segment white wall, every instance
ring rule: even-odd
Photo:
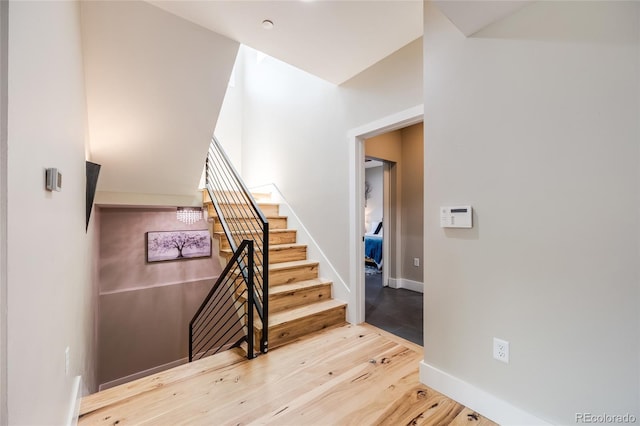
[[[8,46],[8,2],[0,2],[0,424],[7,424],[7,303],[7,185],[7,68]]]
[[[348,131],[363,124],[422,103],[422,40],[417,40],[339,87],[271,58],[267,58],[257,64],[254,51],[244,48],[246,70],[242,162],[243,175],[250,186],[273,183],[277,185],[330,260],[342,278],[346,280],[349,276],[348,235],[349,212],[348,207]]]
[[[640,319],[639,314],[639,118],[640,71],[639,56],[640,4],[633,2],[536,2],[467,39],[434,7],[425,2],[425,316],[425,363],[551,423],[574,424],[578,412],[640,415],[639,392]],[[472,204],[475,224],[471,230],[442,230],[438,223],[438,205]],[[510,340],[510,364],[492,360],[492,337]]]
[[[9,4],[8,149],[8,294],[8,418],[9,424],[65,424],[72,399],[73,376],[82,375],[89,387],[95,379],[89,358],[93,358],[91,341],[92,323],[90,253],[92,234],[85,234],[85,153],[86,113],[79,14],[77,2],[14,2]],[[48,193],[44,187],[44,171],[46,167],[58,167],[63,175],[62,192]],[[65,375],[65,349],[70,347],[70,372]]]
[[[238,172],[241,173],[242,159],[243,112],[244,106],[244,55],[238,54],[222,105],[214,133],[215,137],[219,141]]]

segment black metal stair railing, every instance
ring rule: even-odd
[[[243,311],[238,308],[236,316],[238,324],[247,329],[245,338],[253,344],[256,333],[254,329],[253,310],[258,315],[258,319],[262,324],[259,344],[261,353],[266,353],[268,349],[268,270],[269,226],[268,221],[232,164],[218,141],[213,137],[206,160],[206,187],[216,213],[216,218],[220,223],[234,255],[224,271],[233,278],[221,276],[220,280],[236,281],[236,287],[242,287],[237,281],[243,280],[247,288],[247,294],[235,292],[233,306],[246,304],[250,295],[253,307],[247,307],[252,314],[245,316],[238,314]],[[253,241],[250,272],[246,269],[249,262],[238,253],[246,240]],[[205,315],[208,297],[203,303],[192,321],[198,323],[200,316]],[[246,273],[241,274],[229,265],[234,264]],[[193,342],[190,337],[190,354]],[[249,357],[253,357],[253,352],[249,351]],[[212,349],[204,349],[205,354]]]
[[[254,353],[253,325],[254,321],[254,300],[253,287],[246,284],[253,281],[253,260],[254,254],[253,241],[245,239],[231,258],[220,277],[212,288],[189,324],[189,362],[238,346],[245,340],[247,344],[247,356],[253,359]]]

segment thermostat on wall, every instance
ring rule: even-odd
[[[46,183],[46,189],[49,191],[61,191],[62,181],[62,175],[60,171],[56,168],[47,168],[45,173]]]
[[[444,228],[472,228],[472,206],[458,206],[454,207],[440,207],[440,225]]]

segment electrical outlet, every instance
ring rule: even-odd
[[[420,265],[420,259],[418,258],[414,258],[413,260],[413,264],[415,267],[419,267]]]
[[[70,366],[70,348],[68,347],[66,347],[65,352],[65,375],[68,376],[69,376]]]
[[[509,363],[509,342],[498,338],[493,338],[493,355],[494,359],[498,360],[505,363]]]

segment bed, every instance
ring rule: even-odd
[[[374,234],[365,234],[365,261],[370,261],[374,263],[378,269],[382,269],[382,236]]]
[[[378,269],[382,269],[382,245],[383,241],[382,222],[377,222],[372,224],[371,231],[366,233],[364,237],[365,247],[365,262],[370,262],[375,264]]]

